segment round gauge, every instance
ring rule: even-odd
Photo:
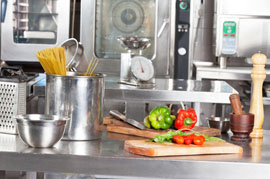
[[[154,77],[154,68],[152,63],[151,60],[148,59],[144,57],[140,56],[136,56],[131,59],[131,71],[136,78],[142,81],[147,81]]]
[[[122,1],[119,3],[113,8],[112,13],[112,21],[115,27],[120,31],[126,33],[134,32],[139,29],[142,25],[144,20],[144,13],[143,9],[140,4],[137,3],[133,1]]]

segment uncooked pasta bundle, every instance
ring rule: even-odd
[[[40,62],[44,70],[47,74],[66,75],[66,60],[65,49],[62,47],[53,47],[55,48],[50,48],[42,50],[37,52],[36,55]]]

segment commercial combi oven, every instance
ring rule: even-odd
[[[1,0],[1,60],[17,63],[18,62],[24,63],[27,62],[39,62],[34,53],[42,49],[53,47],[61,43],[69,37],[70,1],[64,0]]]
[[[269,51],[270,43],[269,33],[270,23],[270,13],[269,9],[270,5],[270,1],[266,0],[259,0],[255,1],[251,0],[239,0],[235,1],[231,0],[215,0],[215,18],[214,29],[216,29],[214,34],[215,40],[215,56],[220,57],[227,59],[228,58],[233,58],[244,59],[249,63],[251,56],[259,51],[265,54],[269,59],[270,53],[270,49]]]
[[[192,61],[189,54],[191,43],[190,33],[192,17],[192,0],[174,0],[170,1],[160,0],[81,0],[81,24],[80,39],[85,48],[85,54],[89,61],[93,57],[99,58],[100,62],[97,68],[97,71],[108,74],[119,75],[120,69],[120,59],[121,53],[125,53],[126,51],[117,40],[118,37],[123,37],[131,36],[142,37],[150,39],[151,46],[143,51],[142,55],[149,59],[151,59],[154,65],[156,77],[170,77],[187,79],[191,77],[191,73]]]

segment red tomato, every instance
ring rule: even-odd
[[[178,144],[183,144],[184,142],[184,138],[181,136],[177,134],[178,135],[174,135],[172,139],[173,141],[174,142]]]
[[[184,142],[186,145],[190,145],[192,142],[192,138],[188,137],[186,137],[184,138]]]
[[[190,134],[188,137],[192,139],[192,142],[195,136],[194,134]]]
[[[198,136],[195,136],[193,140],[193,143],[196,145],[202,145],[204,142],[202,138]]]
[[[204,143],[205,141],[205,137],[203,136],[199,136],[203,141]]]

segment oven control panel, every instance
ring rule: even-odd
[[[174,78],[177,79],[188,79],[189,75],[189,41],[190,15],[190,1],[192,0],[177,0],[176,3],[176,22],[175,28],[176,26],[175,33],[175,59],[174,74]]]
[[[232,55],[236,54],[237,47],[236,44],[236,22],[232,21],[225,21],[223,24],[223,30],[222,47],[222,54],[228,55]]]

